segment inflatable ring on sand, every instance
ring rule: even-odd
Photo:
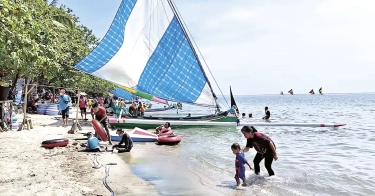
[[[62,139],[57,139],[47,140],[42,142],[42,147],[47,148],[51,148],[49,149],[56,147],[63,147],[68,145],[69,141],[67,138],[60,138]]]
[[[98,120],[93,119],[91,122],[93,127],[94,127],[95,133],[99,136],[102,141],[108,141],[107,135],[106,134]]]
[[[173,131],[171,130],[164,130],[160,131],[161,132],[157,135],[160,136],[164,136],[173,134]]]
[[[162,136],[159,136],[157,139],[158,144],[170,145],[174,145],[179,143],[181,141],[181,137],[177,135],[166,135]]]

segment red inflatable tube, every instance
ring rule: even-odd
[[[173,131],[171,130],[163,130],[157,135],[160,136],[164,136],[173,134]]]
[[[68,145],[69,141],[67,138],[63,138],[61,139],[57,139],[47,140],[42,142],[42,147],[47,148],[51,148],[49,149],[56,147],[63,147]]]
[[[94,127],[95,133],[99,136],[102,141],[108,141],[108,138],[100,123],[96,120],[94,118],[91,122],[93,127]]]
[[[181,141],[181,137],[177,135],[166,135],[162,136],[159,136],[157,139],[158,144],[170,145],[174,145],[179,143]]]

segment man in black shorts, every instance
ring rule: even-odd
[[[69,105],[71,101],[71,100],[70,96],[65,94],[66,93],[65,89],[62,88],[60,91],[59,102],[61,112],[63,121],[63,125],[65,128],[68,124],[69,114]]]

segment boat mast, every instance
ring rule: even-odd
[[[214,92],[210,82],[208,78],[200,61],[196,51],[192,43],[184,26],[176,9],[172,0],[168,0],[168,2],[181,27],[184,34],[187,39],[187,40],[200,67],[207,82],[210,88],[212,94],[214,98],[217,110],[220,111],[220,108],[218,103],[217,102],[217,98],[215,93]]]

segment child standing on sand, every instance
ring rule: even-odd
[[[253,169],[250,164],[246,160],[243,152],[241,152],[241,148],[239,144],[237,143],[233,143],[231,147],[233,154],[237,155],[236,156],[235,163],[236,173],[234,177],[235,178],[237,183],[237,187],[241,186],[240,185],[240,179],[242,179],[243,183],[243,184],[241,185],[246,186],[245,167],[244,165],[246,164],[249,166],[250,170],[254,170]]]

